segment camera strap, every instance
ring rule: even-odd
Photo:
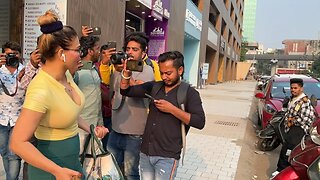
[[[0,78],[1,85],[3,90],[5,94],[12,97],[17,93],[18,85],[18,81],[16,78],[16,85],[15,92],[11,94],[10,93]]]

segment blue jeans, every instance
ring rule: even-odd
[[[17,180],[20,172],[21,160],[22,159],[15,154],[9,149],[9,141],[12,133],[13,127],[8,126],[4,126],[0,125],[0,153],[2,157],[3,163],[4,168],[6,173],[6,180]]]
[[[103,119],[104,127],[108,128],[109,132],[105,137],[101,139],[101,140],[103,144],[103,148],[106,149],[107,147],[109,135],[111,133],[112,129],[112,124],[111,117],[103,117]]]
[[[171,180],[175,178],[179,161],[173,158],[169,158],[157,156],[148,156],[144,153],[140,153],[140,164],[141,180]]]
[[[136,135],[131,135],[121,134],[114,131],[112,131],[109,135],[108,143],[107,147],[108,151],[112,153],[115,157],[116,160],[118,164],[122,170],[126,180],[140,180],[139,169],[139,156],[142,138],[142,136]]]

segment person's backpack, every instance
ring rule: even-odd
[[[187,102],[187,92],[190,86],[191,85],[183,81],[181,81],[177,91],[177,97],[178,107],[184,111],[185,111],[185,105]],[[182,151],[182,155],[181,160],[183,166],[184,157],[186,149],[186,129],[185,125],[181,120],[181,127],[182,143],[183,147]],[[156,97],[155,96],[159,91],[163,85],[163,82],[161,81],[159,82],[155,82],[155,83],[152,89],[151,94],[152,97]]]
[[[145,61],[147,65],[150,65],[148,66],[152,67],[152,68],[154,72],[154,66],[151,59],[149,58],[148,57]]]
[[[111,97],[112,91],[110,89],[111,82],[110,80],[109,85],[105,84],[101,81],[100,84],[101,93],[102,101],[102,111],[103,117],[111,117],[112,112],[110,111],[112,110],[111,105]],[[101,62],[96,62],[94,65],[94,67],[98,74],[101,80],[100,68]],[[113,72],[111,70],[110,77]]]

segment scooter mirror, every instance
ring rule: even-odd
[[[254,96],[259,99],[264,99],[265,97],[265,95],[264,94],[260,92],[261,93],[258,93]]]

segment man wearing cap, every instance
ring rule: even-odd
[[[290,165],[288,161],[288,156],[290,155],[291,151],[295,146],[299,144],[302,138],[305,134],[309,134],[309,130],[312,123],[315,119],[315,110],[311,103],[310,99],[307,96],[303,91],[303,80],[299,78],[290,78],[290,85],[291,95],[290,101],[288,105],[288,110],[285,116],[284,125],[285,129],[284,130],[284,137],[286,142],[283,145],[280,154],[277,166],[277,171],[272,174],[273,176],[275,175],[285,168]]]

